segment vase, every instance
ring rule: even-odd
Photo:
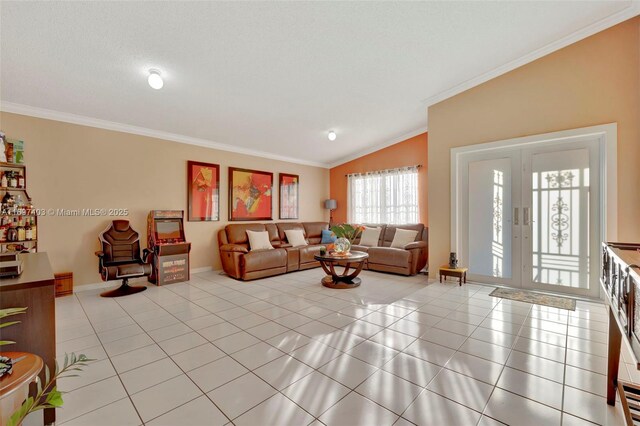
[[[341,237],[336,240],[334,244],[334,250],[335,254],[340,255],[348,255],[351,247],[351,243],[347,238]]]
[[[449,267],[452,269],[456,269],[458,266],[458,261],[457,256],[455,252],[451,252],[450,254],[449,261]]]

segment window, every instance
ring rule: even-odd
[[[419,223],[418,190],[418,166],[409,167],[358,174],[348,175],[348,220],[353,223],[373,223],[400,224]]]

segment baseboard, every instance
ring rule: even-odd
[[[191,274],[198,273],[206,272],[214,270],[215,269],[211,266],[206,266],[208,267],[192,268],[191,270]]]
[[[114,281],[92,283],[74,286],[74,293],[98,289],[107,289],[108,287],[120,285],[122,281],[118,280],[112,280]],[[204,272],[215,271],[213,267],[209,266],[208,267],[192,268],[191,270],[191,274],[201,273]],[[129,282],[133,285],[142,283],[147,282],[146,278],[144,279],[133,279]],[[216,271],[222,271],[221,269]]]

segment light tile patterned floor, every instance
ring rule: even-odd
[[[607,406],[604,399],[606,364],[607,315],[603,304],[580,302],[574,312],[489,297],[492,286],[429,283],[426,276],[404,277],[363,271],[363,283],[358,289],[332,290],[318,284],[323,272],[316,269],[245,283],[233,280],[216,272],[195,274],[190,282],[150,288],[143,293],[116,299],[100,298],[96,289],[56,300],[58,355],[73,351],[83,353],[97,360],[78,377],[60,381],[59,387],[66,392],[64,408],[58,411],[58,424],[71,425],[307,425],[406,425],[413,424],[454,425],[526,425],[623,424],[619,410]],[[625,348],[621,378],[640,379]]]

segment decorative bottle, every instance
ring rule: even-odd
[[[36,240],[37,238],[37,233],[36,222],[35,217],[31,217],[31,228],[32,240]]]
[[[29,241],[33,240],[32,231],[32,229],[30,225],[29,220],[26,220],[25,227],[24,226],[25,232],[25,240]]]
[[[16,218],[14,218],[14,221],[7,231],[7,241],[12,242],[14,242],[18,240],[18,235],[16,223]]]
[[[4,187],[5,189],[8,185],[8,181],[6,172],[4,172],[3,171],[2,176],[0,183],[0,186]]]
[[[25,179],[24,175],[20,172],[18,175],[17,180],[17,187],[20,188],[25,188]]]
[[[17,188],[18,185],[17,180],[16,174],[15,172],[11,172],[9,179],[9,187],[13,188]]]
[[[18,239],[19,241],[23,241],[26,240],[25,226],[24,228],[23,223],[22,217],[20,217],[18,223],[17,231],[18,235]]]

